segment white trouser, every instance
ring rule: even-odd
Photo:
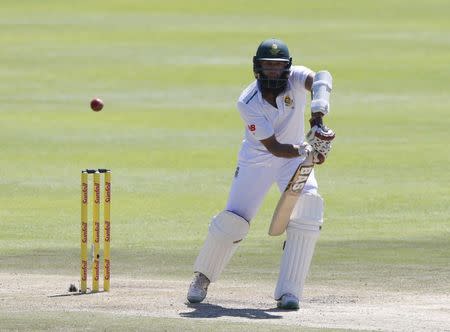
[[[290,159],[273,157],[271,163],[253,165],[239,163],[230,191],[226,209],[242,217],[250,222],[256,214],[272,184],[276,182],[280,191],[283,191],[300,163],[301,159],[297,158]],[[317,193],[318,186],[313,171],[310,175],[302,193]]]

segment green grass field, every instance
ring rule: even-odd
[[[450,150],[449,113],[450,5],[448,1],[286,1],[279,4],[259,1],[76,1],[3,1],[1,10],[0,93],[0,274],[31,274],[79,276],[79,171],[86,167],[107,167],[113,169],[112,234],[112,290],[115,277],[157,278],[190,282],[192,265],[205,236],[210,217],[224,208],[244,127],[234,106],[242,89],[253,79],[251,60],[259,41],[274,36],[288,43],[295,62],[317,70],[328,69],[334,76],[331,112],[325,121],[338,135],[327,164],[319,167],[316,174],[326,205],[326,218],[307,285],[363,288],[378,292],[389,291],[447,294],[450,280]],[[113,325],[107,325],[111,316],[106,312],[100,322],[90,325],[74,312],[62,319],[51,313],[24,312],[12,314],[0,306],[0,329],[49,330],[109,328],[113,330],[142,329],[240,329],[237,323],[156,318],[137,322],[135,317],[115,318]],[[269,297],[276,279],[283,238],[270,238],[266,231],[279,194],[273,187],[253,223],[250,233],[224,274],[222,279],[266,282]],[[106,108],[98,114],[89,110],[89,100],[96,95],[104,99]],[[0,279],[1,292],[8,293],[8,284]]]

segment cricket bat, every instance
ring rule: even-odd
[[[310,174],[314,168],[313,157],[314,151],[309,153],[305,160],[300,164],[286,187],[279,200],[273,215],[269,230],[269,235],[276,236],[283,234],[290,220],[291,214],[299,197],[301,194]]]

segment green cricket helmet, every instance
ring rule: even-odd
[[[290,69],[292,62],[287,45],[282,40],[272,38],[263,41],[257,48],[256,54],[253,58],[253,69],[256,80],[257,79],[258,83],[261,88],[282,90],[286,87],[288,78],[290,73]],[[287,63],[281,72],[278,78],[274,79],[269,79],[263,72],[261,61],[278,61]]]

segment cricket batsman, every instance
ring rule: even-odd
[[[283,192],[296,170],[308,155],[312,153],[314,164],[320,164],[325,161],[335,135],[332,130],[323,125],[322,118],[330,111],[330,93],[332,89],[332,77],[328,71],[315,72],[303,66],[293,66],[287,45],[279,39],[267,39],[260,44],[253,59],[253,70],[256,79],[243,91],[238,100],[237,107],[245,126],[245,136],[239,154],[237,167],[225,209],[212,218],[206,239],[194,264],[194,278],[188,290],[187,298],[190,303],[202,302],[206,296],[209,284],[216,281],[241,242],[246,237],[252,220],[273,183]],[[310,174],[288,221],[286,232],[286,241],[281,260],[279,275],[274,294],[278,308],[297,310],[323,221],[323,201],[318,192],[318,186],[313,170]],[[312,95],[310,129],[305,138],[304,116],[308,95]]]

